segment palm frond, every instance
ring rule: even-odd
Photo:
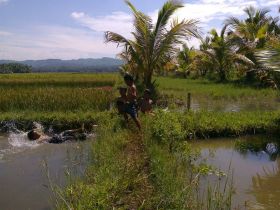
[[[221,37],[224,37],[226,31],[228,26],[226,25],[224,25],[221,31]]]
[[[252,6],[248,6],[250,7],[246,7],[244,10],[245,13],[247,14],[248,18],[246,21],[247,22],[252,22],[253,20],[253,18],[256,13],[256,8]]]
[[[231,18],[226,19],[225,23],[224,21],[225,25],[235,28],[233,29],[235,29],[239,26],[241,22],[238,18],[234,17],[229,17]]]
[[[159,58],[163,56],[168,52],[171,56],[174,52],[175,46],[179,44],[182,44],[182,40],[183,38],[187,38],[191,36],[197,36],[198,32],[197,34],[196,21],[194,20],[190,20],[186,21],[184,20],[180,22],[179,23],[177,19],[174,19],[172,24],[171,25],[171,29],[167,32],[164,35],[157,43],[156,41],[155,50],[155,57],[154,62],[158,60]]]
[[[127,46],[128,45],[130,45],[131,41],[127,39],[121,35],[113,32],[107,31],[105,33],[105,41],[106,43],[111,42],[119,44],[117,45],[122,44]]]
[[[233,54],[233,56],[235,60],[235,61],[240,62],[241,62],[248,65],[253,66],[256,64],[244,55],[240,54]]]
[[[183,4],[179,1],[173,1],[169,0],[171,1],[167,1],[158,13],[158,17],[154,31],[154,34],[156,34],[161,30],[166,27],[167,24],[170,19],[170,17],[174,14],[176,10],[183,7]]]
[[[137,16],[138,11],[134,6],[129,0],[125,0],[125,2],[131,10],[135,16],[136,14]]]

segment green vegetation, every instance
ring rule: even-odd
[[[9,75],[5,74],[0,76],[0,118],[1,122],[13,120],[22,130],[28,130],[33,120],[39,121],[47,127],[52,127],[56,131],[80,126],[83,122],[88,130],[92,129],[92,124],[98,124],[96,141],[92,144],[91,159],[86,173],[83,178],[70,183],[57,197],[57,209],[179,209],[204,209],[231,209],[234,191],[229,173],[220,172],[205,163],[199,152],[192,148],[188,141],[198,138],[228,137],[252,134],[266,134],[279,133],[280,111],[268,111],[264,107],[263,111],[250,110],[250,112],[220,112],[204,110],[186,112],[184,108],[180,109],[162,109],[155,107],[155,116],[140,116],[143,127],[142,132],[137,132],[134,124],[124,125],[123,119],[112,110],[114,100],[117,95],[116,86],[122,83],[117,74],[45,74]],[[153,78],[156,74],[165,75],[167,71],[174,71],[179,75],[196,78],[197,80],[157,77],[159,97],[158,105],[168,107],[185,103],[187,93],[191,92],[194,99],[203,98],[211,102],[221,103],[225,101],[250,100],[254,102],[263,100],[269,103],[276,100],[278,93],[272,89],[260,89],[249,87],[257,83],[258,87],[271,86],[277,89],[277,79],[279,83],[277,56],[267,59],[273,50],[279,55],[280,32],[279,19],[270,16],[269,11],[250,7],[244,10],[247,17],[243,21],[233,17],[227,19],[220,34],[214,28],[208,37],[201,39],[200,51],[186,46],[179,52],[178,45],[183,44],[186,38],[200,37],[196,20],[183,20],[179,22],[176,18],[169,24],[172,15],[184,5],[177,1],[167,1],[159,11],[157,22],[153,24],[152,18],[139,11],[127,0],[126,2],[134,16],[134,26],[133,39],[130,40],[114,32],[105,32],[106,41],[116,43],[124,48],[120,56],[124,61],[121,71],[131,73],[141,87],[156,88]],[[201,179],[211,174],[215,174],[218,181],[214,187],[203,185]],[[241,150],[260,148],[260,145],[250,145],[239,142],[236,146]],[[273,68],[266,63],[273,64]],[[268,50],[268,55],[263,51]],[[225,83],[213,83],[219,81]]]
[[[34,74],[22,75],[15,74],[11,75],[0,75],[0,111],[3,112],[34,111],[41,112],[60,111],[65,112],[90,111],[97,110],[101,111],[109,109],[115,95],[114,85],[119,77],[115,74],[95,74],[97,75],[89,74]]]
[[[195,80],[189,79],[179,79],[167,77],[160,77],[155,80],[159,86],[162,93],[170,96],[172,95],[176,97],[180,98],[180,96],[185,96],[188,92],[192,93],[194,97],[199,96],[210,98],[215,100],[224,99],[231,100],[243,98],[243,99],[254,98],[258,98],[263,100],[266,98],[275,98],[278,96],[278,92],[272,89],[258,88],[254,88],[236,83],[217,83],[204,79],[199,79]]]
[[[114,86],[118,80],[119,76],[116,74],[108,74],[110,73],[100,74],[76,73],[32,73],[28,74],[4,74],[0,75],[0,87],[3,88],[7,87],[9,88],[24,87],[22,88],[33,87],[31,88],[40,87],[71,87],[76,88],[89,87],[87,88],[95,87]]]
[[[0,108],[1,112],[8,112],[24,110],[27,111],[53,111],[51,110],[60,111],[76,111],[105,110],[110,108],[111,100],[113,95],[111,90],[101,89],[100,90],[92,88],[54,88],[49,87],[49,88],[24,89],[18,88],[8,89],[4,89],[0,90]]]
[[[107,42],[111,42],[119,44],[124,48],[120,56],[125,62],[122,70],[130,72],[146,86],[150,88],[152,85],[152,77],[155,71],[160,72],[162,67],[164,66],[174,58],[176,54],[178,44],[182,44],[184,39],[191,37],[199,37],[199,34],[196,20],[185,20],[179,21],[176,18],[172,20],[171,28],[168,28],[172,16],[178,9],[183,7],[183,4],[178,1],[167,1],[159,11],[158,14],[158,18],[155,24],[153,24],[152,18],[139,11],[127,0],[125,1],[131,10],[134,16],[134,24],[135,30],[132,34],[134,39],[130,40],[114,32],[106,32],[105,35]]]
[[[179,68],[175,69],[184,74],[195,78],[200,77],[209,78],[221,81],[239,80],[251,85],[277,87],[279,65],[270,65],[274,62],[270,60],[271,53],[266,53],[267,51],[275,53],[275,43],[279,43],[280,39],[280,32],[279,17],[271,17],[268,10],[255,8],[250,6],[244,10],[246,17],[243,21],[235,17],[231,17],[226,20],[220,34],[219,35],[215,29],[210,30],[210,35],[201,40],[200,51],[192,48],[188,49],[188,56],[182,57],[182,55],[188,48],[184,47],[178,55],[178,59]]]
[[[250,134],[272,133],[278,131],[280,111],[254,112],[226,113],[216,112],[198,112],[196,113],[192,112],[188,113],[166,112],[159,111],[156,117],[152,118],[153,122],[152,127],[152,133],[155,138],[158,138],[162,141],[171,140],[167,133],[171,134],[175,141],[181,141],[189,139],[198,138],[225,137],[229,137]],[[75,125],[79,125],[84,122],[101,124],[104,117],[106,119],[116,115],[114,112],[41,112],[30,112],[27,111],[23,112],[6,112],[1,114],[0,120],[5,121],[12,120],[21,122],[26,121],[39,121],[47,125],[56,124],[61,125],[65,124],[65,128]],[[174,123],[169,123],[172,118]],[[166,135],[166,137],[161,137]]]
[[[21,75],[0,75],[0,88],[1,96],[0,105],[1,109],[0,122],[13,120],[21,130],[30,130],[33,121],[41,122],[47,129],[51,127],[56,131],[60,131],[77,127],[84,123],[87,130],[92,130],[92,124],[99,125],[96,131],[98,135],[92,146],[91,157],[87,171],[82,178],[72,182],[64,189],[57,192],[63,195],[63,201],[57,196],[57,209],[109,209],[113,208],[122,209],[230,209],[232,205],[233,188],[231,184],[220,186],[224,182],[231,183],[230,173],[226,176],[221,172],[205,164],[204,160],[200,157],[200,153],[192,148],[188,141],[197,138],[229,137],[247,134],[263,134],[279,132],[280,111],[257,111],[233,113],[229,112],[212,112],[208,111],[188,112],[175,110],[165,111],[155,107],[155,116],[140,116],[143,124],[143,134],[138,133],[132,122],[126,129],[122,118],[116,114],[115,110],[108,111],[117,94],[116,85],[120,84],[121,80],[117,74],[37,74]],[[162,95],[166,95],[168,102],[180,98],[189,91],[196,95],[220,102],[224,100],[251,97],[276,98],[277,91],[270,89],[255,89],[248,87],[237,87],[235,83],[218,84],[205,80],[192,80],[158,77],[159,90]],[[215,175],[218,181],[215,186],[207,186],[201,182],[202,178],[207,177],[210,173]],[[219,190],[226,187],[225,191]]]
[[[199,157],[199,152],[192,149],[188,143],[184,142],[177,142],[175,147],[171,150],[166,142],[158,142],[151,136],[149,123],[150,119],[145,117],[145,135],[134,134],[135,131],[128,131],[121,128],[119,122],[118,118],[113,117],[104,121],[106,125],[99,128],[99,135],[93,146],[92,151],[93,157],[91,166],[88,169],[84,179],[71,183],[64,192],[64,202],[59,203],[58,209],[64,209],[68,208],[77,209],[157,209],[230,209],[231,204],[232,188],[227,188],[226,193],[222,194],[216,189],[209,190],[205,187],[205,198],[199,191],[200,177],[205,176],[212,170],[209,166],[205,165]],[[229,178],[221,176],[220,179],[227,179]]]
[[[32,69],[30,66],[22,64],[16,63],[10,63],[8,64],[0,64],[0,73],[4,74],[15,73],[29,73],[33,70]]]
[[[120,84],[121,78],[116,74],[30,74],[26,75],[14,74],[10,75],[4,74],[0,76],[0,110],[4,116],[5,113],[38,112],[63,112],[72,112],[77,113],[103,111],[107,110],[114,106],[114,100],[117,95],[117,90],[116,86]],[[278,92],[272,89],[256,89],[249,87],[241,87],[236,83],[219,84],[206,80],[199,80],[181,79],[162,77],[157,77],[156,81],[159,86],[159,91],[162,99],[166,100],[170,106],[178,100],[186,101],[188,92],[192,93],[192,97],[196,99],[204,99],[206,102],[219,104],[225,101],[245,101],[243,102],[252,101],[259,102],[263,101],[267,103],[275,103],[278,96]]]
[[[224,176],[222,172],[217,171],[204,163],[200,156],[199,151],[195,150],[184,140],[195,137],[189,133],[205,137],[240,135],[244,132],[261,133],[270,131],[278,127],[275,119],[279,118],[279,113],[267,113],[262,116],[256,113],[250,115],[234,113],[230,114],[204,113],[187,113],[183,114],[158,112],[155,117],[146,117],[142,118],[144,126],[144,135],[135,134],[137,128],[124,129],[119,118],[115,116],[105,115],[100,122],[102,126],[97,130],[99,134],[92,148],[92,158],[91,163],[83,179],[70,183],[64,193],[64,202],[59,202],[58,210],[68,208],[79,209],[154,209],[231,209],[232,205],[233,188],[230,181],[230,176]],[[225,192],[218,189],[225,188],[217,181],[216,186],[203,186],[201,192],[201,179],[214,171],[218,180],[224,180],[227,184]]]
[[[211,36],[210,39],[211,40],[208,45],[203,48],[201,48],[201,50],[204,54],[204,55],[208,57],[207,62],[203,63],[210,67],[211,71],[215,72],[218,74],[220,81],[224,81],[227,80],[227,77],[232,69],[245,68],[241,65],[243,64],[246,66],[252,66],[254,65],[253,61],[252,61],[244,55],[235,50],[235,43],[225,35],[227,27],[228,26],[224,26],[219,35],[215,29],[213,29],[210,33]]]
[[[227,18],[219,34],[215,28],[211,30],[208,36],[201,38],[198,29],[198,22],[194,20],[173,21],[170,29],[167,29],[168,21],[177,9],[183,6],[176,1],[167,1],[163,6],[159,12],[157,21],[154,26],[150,17],[137,10],[129,1],[126,1],[134,16],[134,22],[135,30],[133,33],[133,39],[128,39],[114,32],[106,32],[105,35],[107,42],[113,42],[123,47],[123,51],[118,56],[125,62],[121,68],[122,72],[128,72],[132,74],[138,82],[147,87],[154,88],[152,77],[156,74],[160,76],[172,71],[176,76],[180,75],[184,77],[197,78],[201,77],[223,82],[230,81],[237,81],[241,84],[245,84],[260,87],[269,87],[278,88],[279,78],[279,64],[277,60],[279,54],[280,30],[279,17],[274,17],[269,14],[269,10],[255,8],[251,6],[244,9],[245,16],[244,20],[233,17]],[[190,49],[183,41],[190,37],[195,37],[200,39],[200,45],[199,50],[192,47]],[[178,52],[177,45],[182,45],[182,49]]]

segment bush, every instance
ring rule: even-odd
[[[155,139],[162,143],[166,143],[169,144],[169,149],[173,151],[174,145],[175,143],[179,141],[184,140],[185,136],[185,132],[183,128],[182,123],[180,123],[178,116],[174,113],[168,113],[161,111],[159,111],[156,115],[153,123],[152,124],[152,134]]]

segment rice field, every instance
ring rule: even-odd
[[[210,99],[217,100],[235,100],[253,98],[263,99],[270,98],[274,98],[279,96],[278,91],[270,88],[259,88],[259,89],[238,84],[232,83],[215,83],[211,81],[204,79],[197,79],[197,80],[166,77],[157,77],[156,82],[160,88],[159,88],[161,92],[166,94],[170,96],[179,97],[184,97],[188,92],[193,94],[195,96],[200,97],[204,97]]]
[[[32,73],[28,74],[0,74],[0,88],[9,88],[20,87],[24,88],[49,87],[97,87],[111,86],[111,87],[115,85],[119,78],[119,74],[107,73],[109,74],[104,73],[100,74],[78,73]]]
[[[122,78],[117,74],[111,74],[65,73],[33,73],[31,74],[4,74],[0,75],[0,112],[18,112],[23,111],[46,112],[54,111],[59,112],[98,111],[102,111],[109,110],[113,106],[115,99],[118,95],[117,86],[122,84]],[[257,89],[246,87],[240,87],[235,84],[218,84],[204,80],[197,80],[157,77],[156,81],[158,85],[159,92],[169,101],[169,105],[179,100],[185,103],[188,93],[191,93],[193,98],[203,107],[207,107],[210,102],[215,107],[219,105],[228,106],[225,102],[237,101],[240,104],[248,102],[247,107],[253,104],[257,106],[257,109],[261,109],[268,104],[273,107],[269,110],[275,110],[278,106],[278,92],[272,89]],[[218,107],[216,110],[223,109]]]
[[[64,73],[60,74],[56,73],[54,74],[27,74],[23,75],[19,74],[4,75],[0,75],[0,112],[6,112],[33,111],[37,112],[58,111],[64,112],[87,111],[97,110],[101,111],[108,110],[114,100],[116,92],[115,85],[118,79],[118,74],[66,74]]]

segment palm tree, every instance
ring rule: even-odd
[[[154,71],[159,70],[175,56],[177,52],[176,50],[178,45],[182,43],[183,39],[193,37],[199,37],[199,34],[196,20],[186,20],[178,21],[178,19],[173,19],[169,28],[169,24],[171,17],[179,8],[183,7],[182,3],[175,1],[167,1],[159,11],[157,20],[155,25],[152,22],[152,18],[139,11],[127,0],[125,1],[131,10],[134,16],[134,25],[135,31],[132,31],[133,39],[128,39],[116,33],[108,31],[105,34],[106,42],[113,42],[123,47],[122,56],[131,69],[132,69],[135,76],[142,80],[146,87],[150,87],[152,84],[152,78]]]
[[[191,68],[192,70],[192,65],[194,61],[197,54],[194,48],[193,47],[189,48],[185,43],[182,48],[178,54],[177,56],[177,60],[179,67],[179,71],[183,73],[184,75],[185,76],[190,73]]]
[[[217,72],[221,81],[227,80],[226,76],[228,72],[234,68],[238,68],[241,66],[253,66],[255,63],[243,54],[239,53],[239,52],[231,38],[231,35],[226,36],[226,32],[227,26],[224,26],[219,35],[214,28],[210,33],[210,37],[206,37],[206,38],[202,43],[200,47],[201,51],[208,57],[207,62],[208,62],[208,66],[212,66],[213,70]]]
[[[244,11],[247,16],[248,17],[244,20],[239,20],[238,18],[232,17],[226,20],[225,24],[233,29],[234,29],[234,34],[239,37],[243,39],[246,43],[251,45],[255,45],[255,47],[260,48],[264,46],[265,42],[269,36],[269,28],[271,32],[275,30],[274,29],[273,24],[277,24],[277,19],[274,19],[269,16],[268,17],[269,10],[263,9],[259,9],[259,10],[251,6],[246,8],[245,7]]]
[[[232,33],[232,40],[243,54],[255,63],[255,68],[250,70],[246,72],[246,79],[251,81],[257,78],[262,84],[277,87],[273,80],[274,74],[272,66],[276,67],[267,63],[268,57],[275,54],[271,49],[267,49],[267,47],[274,39],[278,39],[280,32],[279,17],[274,18],[268,15],[269,10],[261,9],[257,9],[253,7],[249,7],[244,10],[247,16],[246,20],[240,20],[236,18],[232,17],[226,20],[226,25],[231,29],[230,33]]]

